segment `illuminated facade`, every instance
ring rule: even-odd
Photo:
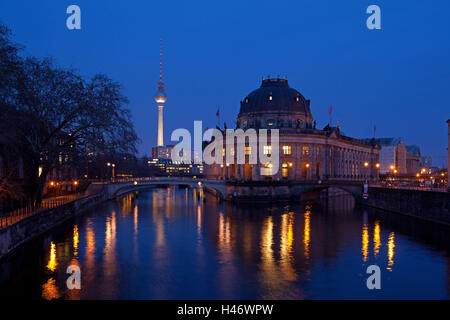
[[[245,146],[245,164],[227,164],[224,157],[223,164],[215,164],[207,166],[205,171],[208,178],[240,181],[277,180],[306,180],[310,181],[327,180],[344,180],[355,181],[374,180],[378,179],[378,165],[379,147],[374,141],[366,141],[348,137],[343,135],[339,127],[328,126],[318,130],[310,110],[310,100],[306,100],[297,90],[289,87],[287,79],[263,79],[260,89],[255,90],[243,99],[237,119],[237,128],[245,130],[252,129],[279,129],[279,170],[272,175],[272,163],[263,163],[249,164],[249,156],[258,150],[252,150],[247,140]],[[270,154],[272,146],[268,144],[264,148],[264,154]],[[235,141],[234,150],[238,148]]]

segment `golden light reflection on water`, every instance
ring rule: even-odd
[[[133,220],[134,232],[135,236],[137,235],[138,231],[138,206],[137,203],[134,207],[133,214]]]
[[[368,258],[369,250],[369,237],[368,224],[366,223],[363,224],[362,233],[362,241],[361,250],[363,258],[363,261],[366,262]]]
[[[56,287],[56,282],[54,278],[50,278],[46,283],[42,285],[42,298],[48,300],[57,299],[61,297],[61,295],[59,291],[57,285]]]
[[[272,247],[273,243],[273,220],[272,216],[269,216],[265,219],[262,230],[261,246],[261,250],[263,261],[265,265],[269,264],[273,264],[273,251]]]
[[[197,206],[197,232],[199,236],[201,236],[202,220],[202,208],[199,204],[199,206]]]
[[[303,238],[304,250],[304,254],[306,259],[309,259],[310,255],[310,218],[311,212],[310,210],[306,210],[304,214],[304,234]]]
[[[117,252],[116,245],[117,241],[116,234],[117,221],[116,216],[116,212],[113,210],[110,216],[106,217],[105,236],[105,246],[103,250],[102,272],[102,276],[100,284],[100,289],[106,294],[108,298],[112,298],[116,297],[117,284],[116,279],[117,274],[119,265],[117,259]]]
[[[95,234],[93,228],[92,228],[90,220],[89,219],[87,223],[86,234],[86,246],[85,261],[86,271],[89,272],[93,272],[95,267],[95,255],[96,247]]]
[[[73,243],[74,255],[75,257],[79,254],[78,253],[79,237],[78,226],[76,225],[74,225],[73,236]]]
[[[380,249],[381,244],[380,235],[380,223],[377,219],[375,222],[373,239],[374,245],[374,254],[375,258],[378,257]]]
[[[394,259],[395,237],[394,232],[391,232],[388,239],[388,265],[387,270],[392,271],[392,267],[394,264]]]
[[[155,246],[158,247],[163,247],[165,244],[165,235],[164,220],[164,216],[157,213],[160,211],[159,206],[162,203],[158,200],[160,200],[162,195],[154,191],[152,199],[152,216],[155,228],[156,234],[156,242]],[[168,206],[166,201],[166,203],[166,209]],[[161,199],[165,201],[165,198]],[[167,212],[166,215],[168,214]]]
[[[294,214],[293,212],[288,212],[290,213],[283,214],[282,217],[280,245],[280,259],[281,271],[285,279],[289,281],[294,281],[298,278],[294,267],[293,266],[294,259],[293,252],[293,246],[294,238],[293,234]]]
[[[230,258],[231,248],[231,231],[230,222],[229,218],[224,216],[224,215],[221,211],[219,214],[219,236],[218,234],[219,242],[219,249],[223,259],[227,260]]]
[[[54,271],[55,271],[58,264],[56,258],[56,247],[53,241],[51,243],[50,249],[50,253],[49,260],[47,266],[48,269],[53,272]]]
[[[264,221],[262,228],[260,248],[261,252],[261,271],[260,282],[263,288],[264,292],[265,298],[269,298],[273,292],[273,288],[279,281],[274,258],[273,253],[273,220],[272,216],[267,216]]]
[[[286,258],[290,260],[294,257],[292,256],[293,246],[293,240],[294,242],[293,232],[294,213],[290,212],[282,215],[281,237],[280,241],[281,239],[280,251],[282,258]]]

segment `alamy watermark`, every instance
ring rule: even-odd
[[[204,163],[208,165],[217,164],[221,165],[225,164],[229,165],[234,164],[257,164],[259,159],[260,164],[269,166],[273,175],[277,173],[279,169],[279,129],[248,129],[244,131],[243,129],[227,129],[223,131],[216,129],[208,129],[202,132],[202,121],[194,121],[194,147],[192,156],[192,136],[188,129],[181,128],[177,129],[172,132],[171,141],[180,141],[173,149],[171,155],[172,161],[178,162],[199,164]],[[203,150],[203,141],[209,142]]]

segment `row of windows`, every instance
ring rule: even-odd
[[[273,95],[271,92],[268,97],[268,100],[271,101],[273,100]],[[298,94],[295,98],[296,103],[297,102],[300,102],[300,97]],[[249,103],[249,99],[247,96],[244,101],[246,102],[244,103]]]
[[[300,119],[282,119],[279,118],[277,119],[257,120],[242,120],[238,123],[238,127],[242,128],[264,126],[270,127],[285,128],[303,128],[307,127],[307,122],[304,121],[306,120]]]
[[[283,145],[282,147],[282,151],[284,155],[291,155],[292,153],[292,149],[290,145]],[[271,153],[272,147],[267,145],[263,147],[263,151],[264,155],[270,155]],[[302,146],[302,155],[310,155],[310,147],[306,146]],[[251,147],[249,146],[245,146],[244,149],[245,155],[250,155],[251,153]],[[235,155],[233,146],[230,150],[231,156]],[[226,150],[224,147],[223,150],[222,155],[225,156],[226,154]]]

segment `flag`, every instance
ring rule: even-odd
[[[220,107],[219,107],[216,113],[216,117],[219,118],[220,114]]]
[[[333,111],[332,105],[331,104],[328,110],[329,117],[330,116],[332,115],[332,111]]]

